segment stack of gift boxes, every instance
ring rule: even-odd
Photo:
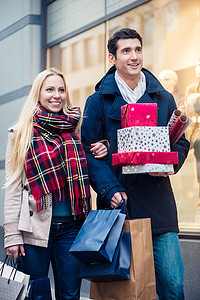
[[[157,104],[153,103],[138,103],[134,104],[128,104],[121,107],[121,125],[122,129],[117,130],[118,148],[118,153],[113,154],[112,157],[113,166],[122,166],[122,173],[125,174],[160,172],[173,172],[173,164],[178,164],[178,152],[170,152],[170,147],[169,130],[168,126],[157,127]]]

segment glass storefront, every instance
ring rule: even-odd
[[[199,41],[200,23],[200,0],[153,0],[128,11],[113,18],[107,20],[99,25],[94,27],[63,41],[47,50],[47,66],[55,66],[63,70],[67,78],[71,97],[74,104],[80,106],[83,110],[86,97],[94,91],[94,86],[109,67],[107,56],[106,43],[109,37],[116,30],[123,27],[130,27],[136,29],[142,35],[144,44],[143,48],[144,58],[144,66],[156,75],[165,87],[174,95],[178,108],[188,115],[193,121],[189,128],[187,129],[186,134],[191,143],[191,148],[187,159],[181,170],[175,175],[171,176],[171,180],[174,190],[176,198],[179,216],[179,224],[182,231],[200,232],[200,137],[200,61],[200,45]],[[67,19],[67,11],[65,13]]]

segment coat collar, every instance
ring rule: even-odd
[[[115,66],[112,66],[105,75],[97,84],[95,88],[96,91],[99,91],[99,94],[106,95],[114,95],[112,105],[108,115],[109,118],[119,121],[121,121],[121,106],[122,106],[128,103],[122,98],[122,97],[115,80],[114,74],[116,70]],[[164,91],[164,89],[160,83],[154,75],[150,72],[144,68],[142,70],[145,75],[146,79],[146,90],[144,94],[138,101],[138,103],[152,103],[154,102],[150,96],[150,94],[154,93],[158,93],[162,91]]]
[[[114,76],[116,69],[114,65],[113,67],[111,67],[102,79],[96,84],[95,89],[97,92],[98,90],[100,94],[108,94],[121,95],[115,80],[115,76]]]
[[[108,94],[121,95],[115,80],[114,74],[116,70],[115,66],[112,66],[105,75],[97,84],[95,87],[95,89],[97,92],[98,90],[100,94]],[[146,91],[148,94],[153,93],[157,93],[165,90],[158,80],[151,72],[144,68],[142,68],[142,71],[145,75],[146,79],[146,83],[147,87],[146,86]]]

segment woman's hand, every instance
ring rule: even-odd
[[[25,253],[23,244],[19,245],[17,245],[11,246],[7,248],[6,247],[7,255],[11,258],[16,258],[17,260],[18,256],[19,255],[25,256]]]
[[[105,157],[108,153],[108,149],[104,144],[100,142],[96,142],[96,143],[91,144],[92,149],[91,147],[90,151],[91,151],[95,158],[101,158]]]

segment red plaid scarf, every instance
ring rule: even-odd
[[[33,127],[33,136],[25,160],[25,169],[28,180],[34,199],[36,200],[37,212],[40,212],[43,208],[48,206],[48,201],[51,201],[51,196],[58,201],[63,199],[63,195],[68,192],[68,197],[71,201],[72,214],[79,218],[84,217],[85,213],[88,213],[89,209],[90,189],[89,185],[88,172],[85,154],[80,141],[77,135],[74,131],[77,124],[80,118],[80,109],[76,108],[73,112],[67,115],[58,115],[39,110],[34,116]]]

